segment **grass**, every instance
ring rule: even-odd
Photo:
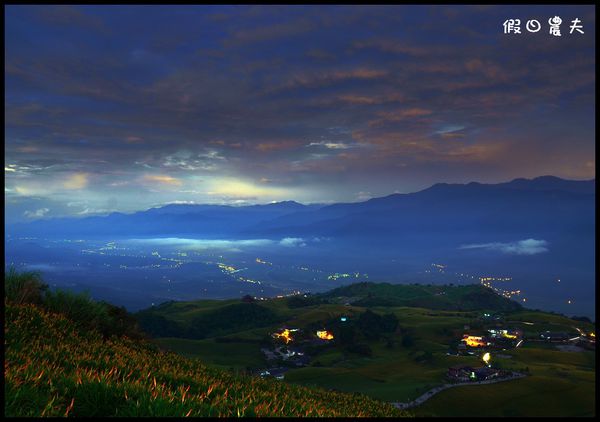
[[[220,343],[213,340],[199,340],[175,338],[160,338],[153,341],[160,346],[160,347],[177,353],[188,358],[200,358],[204,364],[226,368],[244,369],[247,367],[260,367],[265,365],[264,358],[259,346],[255,343],[242,342]]]
[[[163,353],[143,342],[114,337],[104,340],[96,331],[81,331],[69,320],[63,316],[49,313],[33,305],[16,305],[5,302],[5,415],[29,417],[48,416],[318,416],[382,416],[395,417],[408,415],[388,404],[360,395],[343,394],[289,385],[285,383],[238,375],[205,366],[196,360],[190,360],[172,353]]]
[[[496,384],[476,386],[466,386],[448,389],[430,399],[420,406],[411,410],[418,416],[533,416],[541,417],[546,416],[595,416],[595,385],[593,377],[585,383],[577,382],[567,379],[558,379],[554,377],[533,376],[524,379],[514,380]]]

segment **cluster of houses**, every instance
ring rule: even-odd
[[[488,329],[485,335],[480,335],[464,334],[457,347],[456,353],[448,353],[457,355],[466,354],[474,354],[473,349],[506,349],[518,347],[522,344],[523,331],[516,329],[502,329],[496,328],[494,329]]]
[[[273,349],[261,348],[261,350],[265,356],[268,361],[276,360],[280,359],[286,362],[298,367],[307,366],[310,361],[310,357],[304,353],[304,351],[299,347],[284,346],[280,346]]]
[[[574,337],[569,336],[569,334],[564,332],[554,332],[546,331],[540,334],[540,339],[549,342],[558,342],[562,343],[566,342],[570,340],[574,340],[578,338],[578,336],[573,338]]]
[[[307,366],[310,362],[310,357],[304,351],[303,346],[308,345],[323,345],[328,343],[335,338],[330,331],[324,329],[316,332],[314,336],[309,333],[303,333],[303,330],[295,328],[283,328],[271,334],[271,337],[281,343],[285,343],[269,348],[263,347],[261,349],[267,361],[274,362],[285,365],[285,367],[274,367],[257,371],[256,374],[262,377],[272,377],[278,379],[284,379],[284,373],[292,367],[302,367]]]

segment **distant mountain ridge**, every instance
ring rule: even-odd
[[[461,286],[431,286],[416,284],[411,285],[383,283],[362,282],[339,287],[324,293],[317,294],[316,296],[329,301],[348,302],[356,306],[372,307],[377,306],[394,306],[417,307],[440,310],[456,310],[465,311],[484,310],[496,312],[510,312],[524,309],[519,303],[497,294],[489,288],[476,284]]]
[[[14,235],[54,236],[173,236],[252,238],[264,238],[320,236],[409,236],[426,233],[467,233],[474,230],[508,233],[561,231],[587,230],[594,229],[595,179],[584,181],[565,180],[552,176],[544,176],[532,179],[516,179],[510,182],[495,184],[470,183],[466,184],[451,184],[439,183],[415,193],[394,194],[361,202],[324,205],[305,205],[292,201],[246,206],[172,204],[130,214],[116,213],[104,216],[42,220],[8,226],[6,231]]]

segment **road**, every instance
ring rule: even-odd
[[[420,405],[433,396],[438,393],[449,388],[470,385],[481,385],[490,384],[512,380],[522,378],[526,376],[526,375],[515,372],[514,371],[510,377],[504,377],[499,379],[495,379],[483,381],[471,382],[466,382],[454,384],[445,384],[434,388],[428,391],[414,400],[410,402],[405,403],[401,402],[394,402],[391,404],[400,409],[405,409],[414,407]]]

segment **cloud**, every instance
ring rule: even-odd
[[[505,254],[526,255],[533,255],[548,252],[548,247],[547,249],[548,242],[544,240],[538,240],[530,238],[528,239],[506,243],[496,242],[480,244],[473,244],[461,245],[459,249],[483,249],[501,252]]]
[[[253,239],[233,240],[211,239],[199,239],[177,238],[151,238],[149,239],[130,239],[128,242],[140,244],[146,244],[164,246],[178,247],[189,250],[222,249],[232,251],[240,251],[240,248],[263,247],[273,245],[274,241],[267,239]]]
[[[269,142],[265,142],[259,143],[256,147],[256,149],[262,152],[285,150],[296,148],[299,144],[299,141],[294,141],[285,140],[281,141]]]
[[[305,240],[302,238],[284,238],[278,243],[282,246],[289,247],[305,247],[306,245]]]
[[[143,143],[143,138],[136,136],[127,136],[125,139],[126,142],[135,144],[136,143]]]
[[[47,208],[41,208],[34,211],[26,211],[24,212],[24,216],[28,218],[40,218],[45,216],[50,210]]]
[[[327,149],[340,150],[363,147],[363,145],[356,143],[339,142],[329,141],[322,141],[318,142],[312,142],[305,146],[310,147],[323,147]]]
[[[143,181],[148,182],[169,185],[176,186],[180,186],[182,185],[182,181],[176,178],[166,175],[145,175],[142,179]]]
[[[211,182],[210,187],[210,191],[206,192],[209,195],[223,196],[231,198],[243,199],[247,199],[251,198],[276,196],[282,193],[282,189],[275,188],[264,186],[257,186],[249,182],[241,180],[228,178],[219,178]]]
[[[381,79],[388,75],[387,70],[382,70],[371,68],[357,68],[350,70],[341,70],[327,71],[315,73],[306,73],[293,76],[285,85],[274,90],[277,91],[281,89],[311,88],[321,88],[344,82],[355,80],[361,80],[365,81]]]
[[[370,199],[374,197],[373,196],[370,192],[361,191],[356,194],[355,199],[358,201],[365,201]]]
[[[77,173],[68,177],[63,183],[63,187],[66,189],[70,189],[74,190],[81,189],[86,187],[88,183],[88,174],[84,173]]]

